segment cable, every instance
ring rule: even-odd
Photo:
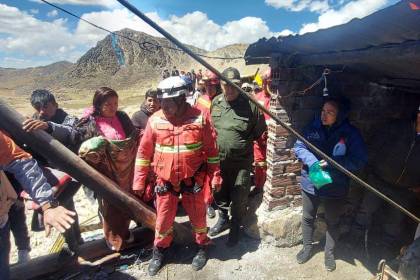
[[[281,120],[278,116],[274,114],[261,104],[252,96],[248,94],[230,80],[224,76],[214,67],[193,52],[178,40],[148,17],[132,5],[126,0],[116,0],[121,4],[147,23],[165,37],[184,51],[198,62],[217,75],[225,82],[232,87],[239,91],[242,96],[253,103],[263,112],[270,116],[274,121],[298,139],[302,141],[310,150],[324,159],[333,167],[337,169],[363,187],[367,189],[397,209],[405,214],[418,223],[420,223],[420,218],[373,187],[345,168],[305,138],[296,130]]]
[[[40,0],[43,2],[61,11],[82,21],[96,28],[106,32],[115,36],[118,36],[125,39],[137,43],[141,49],[146,50],[144,51],[155,52],[149,47],[147,45],[153,46],[156,50],[163,48],[176,51],[185,52],[178,48],[167,46],[162,45],[148,41],[140,42],[132,38],[117,33],[84,19],[70,11],[63,8],[55,4],[51,3],[46,0]],[[206,58],[213,59],[234,60],[241,59],[245,59],[246,57],[241,56],[231,57],[212,56],[196,53],[196,55]],[[270,58],[268,57],[259,57],[262,58]]]

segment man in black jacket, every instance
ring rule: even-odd
[[[70,115],[59,107],[54,96],[50,91],[43,89],[39,89],[34,91],[33,90],[30,100],[31,104],[36,111],[32,118],[24,121],[23,125],[23,129],[29,132],[36,130],[44,130],[68,148],[76,153],[81,143],[81,137],[76,125],[79,120],[75,117]],[[71,230],[66,233],[66,241],[72,251],[76,251],[78,243],[82,242],[80,230],[78,222],[78,215],[75,216],[76,223],[73,225]],[[73,180],[67,184],[66,189],[72,189],[68,192],[75,193],[80,188],[81,184],[74,180]],[[45,166],[51,166],[54,168],[53,164],[41,156],[31,151],[31,152],[38,162]],[[75,212],[75,208],[72,196],[62,203],[69,209]]]
[[[157,97],[157,91],[152,89],[148,89],[145,95],[145,98],[140,108],[140,110],[134,113],[131,119],[134,126],[140,130],[141,135],[146,127],[148,119],[152,114],[160,109],[160,105],[158,100]]]

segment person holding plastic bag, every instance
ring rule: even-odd
[[[325,248],[325,266],[328,271],[333,271],[336,267],[334,256],[334,248],[339,236],[339,220],[349,188],[349,178],[310,150],[302,141],[298,140],[294,146],[294,151],[297,157],[303,164],[301,174],[302,199],[303,207],[302,227],[303,241],[303,247],[296,257],[299,264],[307,262],[312,256],[312,250],[314,223],[319,205],[324,204],[327,227]],[[347,100],[336,98],[328,98],[324,102],[320,116],[314,119],[302,133],[305,138],[349,171],[354,172],[363,168],[367,161],[367,154],[364,142],[357,128],[350,124],[347,118],[349,107]]]

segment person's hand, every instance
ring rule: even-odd
[[[144,194],[144,190],[133,190],[134,193],[137,197],[142,198]]]
[[[44,223],[46,235],[47,237],[49,236],[51,231],[51,227],[53,227],[59,231],[60,233],[64,233],[65,231],[71,227],[71,225],[76,221],[71,217],[76,215],[76,213],[72,211],[70,211],[65,208],[61,206],[60,206],[53,208],[49,208],[43,212],[44,216]]]
[[[324,159],[319,161],[319,166],[322,168],[324,168],[328,166],[328,161],[327,163]]]
[[[220,191],[221,187],[221,184],[212,184],[211,188],[212,190],[212,192],[216,192],[216,193]]]
[[[31,132],[37,130],[47,130],[48,128],[48,123],[40,120],[28,119],[26,119],[23,123],[22,129],[26,131],[27,132]]]

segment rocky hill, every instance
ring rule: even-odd
[[[186,70],[204,68],[184,53],[173,49],[155,47],[157,45],[175,48],[167,39],[154,37],[144,33],[126,29],[116,32],[126,38],[108,35],[95,46],[85,53],[76,63],[58,62],[47,66],[23,69],[0,68],[0,92],[10,92],[16,95],[28,95],[34,88],[49,88],[58,94],[64,95],[70,92],[73,93],[89,91],[101,86],[109,86],[118,90],[141,89],[156,85],[159,80],[164,69],[170,69],[174,66]],[[243,56],[248,45],[242,44],[237,44],[222,48],[212,52],[207,52],[192,46],[188,46],[197,53],[210,56],[229,57]],[[245,66],[244,60],[220,59],[205,59],[221,71],[228,66],[235,66],[246,74],[252,74],[258,66]]]

